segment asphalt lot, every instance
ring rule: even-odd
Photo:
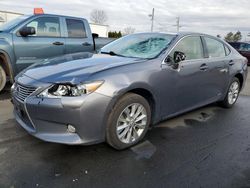
[[[137,146],[124,151],[116,151],[105,144],[101,144],[92,146],[70,146],[47,143],[32,137],[16,124],[12,114],[12,106],[10,102],[9,87],[0,96],[0,188],[9,187],[97,187],[198,187],[250,187],[250,122],[249,118],[250,106],[250,78],[248,78],[248,82],[235,107],[229,110],[212,105],[202,108],[161,123],[150,131],[147,135],[144,142]]]

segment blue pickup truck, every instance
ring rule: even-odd
[[[112,40],[108,39],[96,39],[97,35],[92,33],[87,19],[66,16],[45,14],[35,14],[33,15],[27,15],[21,16],[14,20],[0,26],[0,91],[3,89],[7,81],[13,82],[14,76],[29,65],[36,63],[45,59],[66,54],[81,52],[95,52],[96,49],[101,47]]]

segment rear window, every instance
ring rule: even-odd
[[[224,45],[223,43],[219,41],[208,37],[204,37],[207,47],[209,57],[212,58],[221,57],[225,57],[226,55]]]
[[[230,42],[229,44],[234,48],[237,50],[240,48],[240,43],[238,43]]]
[[[250,44],[244,43],[243,42],[240,46],[239,50],[242,51],[250,51]]]
[[[73,38],[84,38],[88,37],[86,35],[86,31],[83,21],[79,20],[71,19],[66,19],[66,23],[68,32],[68,37]]]

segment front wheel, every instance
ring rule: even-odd
[[[0,93],[2,91],[6,84],[6,74],[4,70],[0,64]]]
[[[232,81],[230,85],[226,96],[222,102],[220,102],[221,106],[227,108],[231,108],[236,102],[238,98],[240,91],[240,84],[239,79],[235,77]]]
[[[106,132],[106,137],[108,144],[115,148],[119,150],[124,149],[136,144],[143,139],[148,129],[149,125],[151,121],[151,111],[150,106],[146,99],[139,95],[132,93],[128,93],[119,100],[115,105],[109,117]]]

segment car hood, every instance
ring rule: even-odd
[[[67,83],[65,82],[74,83],[78,83],[85,80],[92,74],[111,68],[128,64],[135,63],[142,59],[136,58],[129,58],[117,56],[113,56],[105,54],[80,53],[72,54],[62,56],[55,58],[49,59],[39,63],[32,65],[21,73],[31,78],[42,82],[55,83]]]

